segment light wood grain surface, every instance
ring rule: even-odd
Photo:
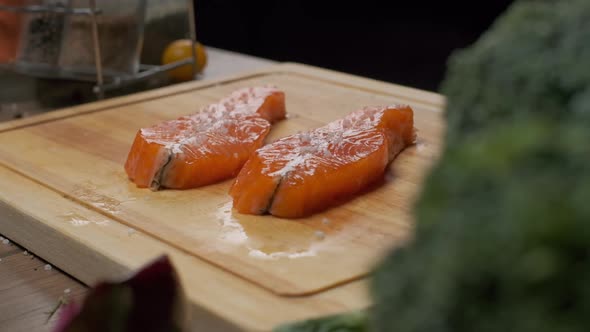
[[[48,313],[54,309],[62,296],[80,301],[86,293],[87,286],[54,266],[49,270],[45,270],[47,262],[31,253],[24,255],[26,249],[11,241],[4,245],[0,240],[0,331],[41,331],[39,332],[50,331],[55,321],[55,315],[48,321]],[[272,65],[273,61],[209,47],[208,50],[209,62],[202,79],[213,79],[237,73],[243,71],[252,70]],[[0,219],[11,220],[10,216],[0,214]],[[20,125],[25,125],[27,121],[38,121],[34,118],[30,118]],[[0,236],[5,237],[0,231]]]
[[[320,81],[297,74],[278,72],[236,80],[155,99],[0,133],[0,163],[126,225],[149,234],[183,251],[196,256],[278,294],[287,295],[311,294],[365,276],[382,250],[405,239],[409,232],[409,209],[422,178],[440,147],[441,123],[439,114],[415,105],[415,126],[420,129],[420,143],[407,149],[396,158],[384,183],[373,190],[329,211],[294,221],[268,216],[251,216],[232,212],[229,190],[232,180],[191,190],[165,190],[157,192],[139,188],[129,182],[122,167],[137,130],[163,120],[173,119],[193,112],[243,86],[275,85],[286,92],[289,119],[275,125],[269,138],[271,140],[304,130],[321,126],[366,105],[386,105],[405,101],[394,95],[381,95],[334,83]],[[77,214],[65,211],[61,214],[66,222],[75,222],[81,218]],[[322,239],[313,235],[320,231],[326,234]],[[326,225],[324,219],[333,221]]]
[[[58,133],[69,131],[54,126],[75,119],[86,119],[100,132],[109,129],[100,127],[107,119],[99,118],[119,108],[119,115],[140,104],[141,114],[149,114],[152,106],[151,121],[176,116],[174,112],[161,114],[162,106],[171,106],[167,95],[172,95],[184,108],[219,98],[233,88],[232,84],[246,79],[255,80],[273,76],[272,81],[281,81],[297,97],[297,87],[303,89],[311,83],[323,89],[323,93],[310,89],[299,95],[299,104],[294,104],[299,116],[293,118],[292,127],[284,127],[287,132],[319,125],[351,110],[345,107],[358,107],[374,101],[409,103],[417,109],[417,123],[424,139],[393,167],[393,186],[383,186],[382,190],[392,190],[380,199],[364,197],[340,210],[367,216],[366,211],[388,212],[393,218],[376,218],[375,226],[352,221],[345,224],[351,234],[361,234],[361,240],[353,239],[346,249],[365,249],[376,234],[383,236],[383,242],[360,255],[352,277],[363,275],[385,244],[405,239],[410,226],[407,212],[422,176],[440,148],[437,143],[442,131],[439,112],[444,100],[438,95],[319,69],[293,65],[284,65],[271,69],[254,72],[246,77],[238,75],[228,80],[192,83],[103,103],[54,113],[43,118],[44,124],[32,126],[24,121],[4,124],[2,137],[30,153],[21,154],[3,148],[3,164],[9,168],[0,168],[0,188],[16,188],[9,192],[0,192],[3,207],[18,224],[0,219],[0,228],[27,247],[90,284],[103,277],[120,277],[162,253],[169,254],[178,268],[193,309],[195,327],[207,326],[209,330],[227,331],[231,329],[265,331],[282,322],[362,307],[367,304],[365,281],[353,282],[312,296],[287,298],[276,295],[286,293],[269,285],[273,278],[257,283],[243,266],[268,267],[243,259],[243,248],[215,260],[215,255],[196,247],[185,248],[191,240],[204,241],[207,237],[189,238],[182,242],[163,241],[161,231],[170,229],[156,219],[156,226],[128,218],[139,210],[127,209],[124,197],[131,192],[138,194],[132,186],[111,188],[114,182],[123,183],[124,176],[117,173],[98,174],[111,180],[80,187],[90,179],[84,171],[100,161],[70,166],[69,160],[86,160],[88,156],[76,157],[81,151],[119,165],[126,151],[116,141],[124,141],[134,132],[123,122],[113,126],[113,136],[95,145],[98,150],[86,149],[90,144],[75,145],[77,140],[84,141],[83,137],[72,137],[70,147],[60,147],[53,152],[67,151],[66,158],[52,158],[45,153],[53,148],[34,139],[51,137],[52,144],[61,142]],[[290,222],[278,226],[279,233],[290,234],[294,226],[295,233],[318,224],[317,219],[297,224]],[[301,284],[303,292],[345,281],[333,278],[343,274],[341,269],[337,274],[319,278],[324,284]],[[69,179],[51,182],[56,175],[50,172],[58,167],[73,175],[75,182],[63,186]],[[331,112],[311,113],[315,105],[305,105],[306,101],[314,99]],[[227,258],[249,262],[234,269],[223,265]],[[308,267],[313,272],[327,261],[313,261]],[[280,264],[278,268],[268,270],[275,281],[281,272]],[[210,235],[220,235],[212,225],[203,229]],[[170,201],[184,200],[169,190]],[[332,261],[346,257],[341,254],[330,257]],[[291,262],[281,268],[292,272]],[[221,183],[217,190],[212,187],[208,191],[224,191]],[[383,200],[396,207],[389,211]],[[181,229],[170,235],[177,239]],[[197,99],[192,96],[196,90],[201,92]],[[76,220],[84,223],[83,227],[76,227]],[[42,160],[28,157],[44,155]],[[131,206],[140,199],[134,196]],[[132,123],[137,116],[128,116]],[[139,231],[130,232],[130,225]],[[96,193],[101,195],[99,200],[94,199]],[[36,200],[29,200],[33,192]],[[340,249],[342,243],[332,248]],[[260,231],[253,228],[253,235]],[[213,207],[220,208],[219,201]],[[248,221],[237,223],[244,226]]]

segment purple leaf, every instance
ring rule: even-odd
[[[181,331],[184,324],[184,296],[176,273],[167,256],[162,256],[141,269],[128,279],[121,282],[101,282],[91,289],[82,306],[79,308],[72,303],[61,310],[59,320],[53,332],[92,332],[96,331],[107,332],[158,332]]]

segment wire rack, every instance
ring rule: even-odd
[[[188,30],[190,39],[192,42],[192,57],[163,65],[156,65],[140,64],[137,73],[108,77],[104,76],[98,25],[97,19],[103,12],[97,5],[95,0],[88,0],[88,6],[84,8],[71,8],[55,5],[25,5],[21,6],[9,5],[0,5],[0,11],[8,11],[18,13],[40,14],[42,13],[63,15],[86,16],[90,18],[95,75],[90,79],[95,83],[93,90],[99,99],[104,98],[104,93],[110,91],[141,81],[160,73],[169,71],[182,66],[191,65],[193,78],[197,75],[196,61],[197,57],[195,52],[196,40],[196,31],[193,0],[187,0],[186,4],[188,15]],[[59,72],[49,73],[38,74],[48,78],[69,79],[73,80],[88,81],[89,77],[86,75]],[[146,1],[142,1],[143,5],[146,6]]]

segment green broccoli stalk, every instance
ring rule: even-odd
[[[449,146],[484,127],[492,126],[497,123],[540,114],[558,122],[562,118],[576,117],[580,121],[590,121],[590,50],[590,0],[521,0],[512,5],[474,45],[465,50],[456,52],[450,59],[446,77],[441,86],[441,91],[448,99],[446,114],[448,124],[447,142]]]
[[[572,332],[587,331],[590,324],[590,206],[590,144],[590,132],[585,126],[573,124],[563,125],[550,124],[539,120],[500,126],[471,135],[470,141],[448,150],[429,178],[417,206],[417,227],[414,240],[405,248],[395,251],[379,266],[373,281],[373,293],[376,304],[373,316],[375,331],[418,332],[504,331],[537,332],[547,331]]]

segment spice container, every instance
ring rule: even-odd
[[[48,12],[30,13],[24,15],[23,25],[21,29],[21,38],[19,50],[15,61],[17,66],[29,71],[49,72],[57,70],[57,64],[61,46],[61,38],[63,30],[64,19],[64,15],[55,12],[47,11]],[[46,6],[49,8],[66,7],[66,0],[29,0],[24,2],[28,6]]]
[[[98,43],[100,51],[103,76],[108,77],[131,75],[137,73],[139,69],[141,51],[143,39],[143,30],[146,8],[146,0],[130,0],[104,1],[96,2],[101,14],[95,16],[98,29]],[[95,50],[93,35],[93,17],[88,15],[68,15],[65,20],[61,49],[58,63],[62,72],[69,74],[96,75]],[[88,8],[89,0],[69,0],[69,6],[73,9]]]
[[[196,39],[192,1],[178,0],[150,1],[151,10],[147,12],[148,0],[0,0],[0,12],[17,12],[24,17],[19,40],[19,48],[16,61],[7,64],[0,63],[0,69],[6,69],[32,77],[95,83],[92,91],[100,98],[104,98],[104,92],[116,89],[155,77],[159,74],[193,62],[194,57],[160,65],[159,57],[162,49],[172,40],[178,39],[177,35],[184,35],[178,27],[187,26],[191,41]],[[162,23],[153,26],[150,42],[157,41],[154,46],[146,50],[143,49],[144,31],[148,13]],[[142,49],[147,62],[142,64]]]

